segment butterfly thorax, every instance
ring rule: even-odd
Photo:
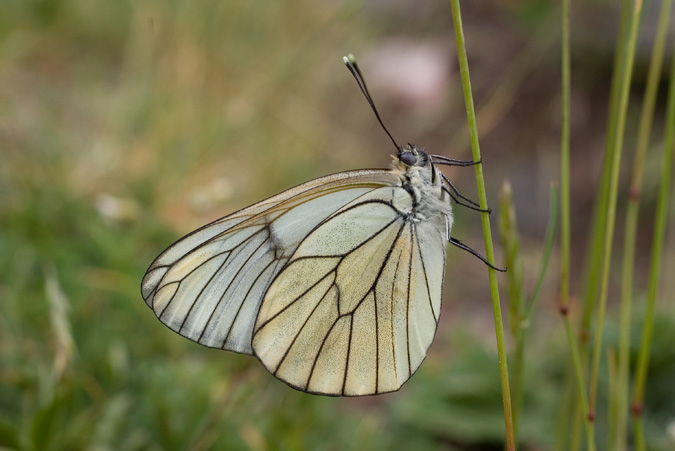
[[[418,147],[410,144],[400,150],[398,154],[393,157],[393,173],[401,179],[401,186],[412,196],[412,212],[411,219],[415,222],[424,221],[436,216],[444,215],[451,224],[452,216],[450,198],[443,189],[442,180],[437,168],[431,163],[427,154]]]

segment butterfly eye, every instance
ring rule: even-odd
[[[411,152],[405,151],[407,152],[402,152],[399,156],[399,160],[405,164],[409,166],[414,166],[417,162],[417,156],[415,155]]]

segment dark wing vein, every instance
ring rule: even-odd
[[[344,396],[348,371],[352,337],[353,331],[353,316],[356,311],[368,296],[372,293],[373,297],[375,315],[376,357],[376,376],[375,381],[376,385],[375,392],[378,393],[379,377],[379,338],[378,329],[376,287],[382,274],[384,269],[389,261],[406,225],[404,222],[399,229],[396,237],[392,243],[388,252],[369,291],[364,295],[351,312],[343,314],[338,311],[338,316],[325,336],[321,345],[314,359],[308,380],[305,388],[309,387],[314,370],[323,350],[326,340],[337,323],[343,316],[350,316],[350,333],[347,348],[347,355],[343,380],[342,393]],[[334,282],[326,291],[306,321],[293,339],[293,343],[297,339],[305,325],[320,303],[325,298],[325,294],[334,286],[338,292],[336,305],[339,305],[340,296],[339,286]],[[392,285],[391,307],[392,327],[392,344],[394,340],[393,331],[393,287],[395,283],[395,276]],[[307,291],[294,300],[293,302],[305,295],[309,290]],[[396,218],[387,225],[389,225],[401,218]],[[330,272],[336,272],[339,266],[339,262],[335,269]],[[394,361],[395,364],[395,351],[392,345]],[[292,346],[292,343],[287,350],[284,359]],[[396,272],[398,269],[399,261],[396,262]],[[381,233],[386,227],[377,232],[377,234]],[[318,283],[326,278],[324,276]],[[358,249],[361,246],[357,246],[354,250]]]
[[[252,235],[247,239],[243,241],[236,246],[227,251],[229,254],[219,267],[217,271],[214,271],[206,284],[201,289],[195,297],[182,322],[178,332],[182,331],[184,325],[191,313],[194,307],[206,289],[221,272],[230,261],[233,256],[238,256],[246,248],[243,245],[249,242],[264,229],[262,229]],[[241,247],[236,254],[233,252],[239,245]],[[172,302],[175,297],[175,293],[171,300],[167,304],[167,308],[171,301]],[[263,243],[268,239],[266,237]],[[191,274],[194,270],[187,274]],[[183,280],[188,277],[186,276]],[[200,268],[203,264],[199,266]]]
[[[335,273],[335,268],[329,271],[318,280],[309,287],[295,298],[283,308],[277,312],[271,317],[266,320],[258,327],[254,330],[254,334],[255,334],[272,321],[284,312],[296,302],[303,297],[315,287],[328,277],[331,274]],[[331,258],[330,256],[325,258]],[[316,256],[312,258],[317,258]]]
[[[334,321],[327,333],[324,336],[322,340],[321,346],[320,346],[311,368],[307,381],[307,388],[311,383],[314,372],[317,363],[320,357],[324,347],[328,338],[339,321]]]
[[[331,283],[326,289],[324,293],[314,307],[306,319],[304,320],[302,325],[288,347],[287,348],[279,362],[276,369],[273,373],[275,375],[292,349],[297,339],[300,335],[317,309],[325,298],[328,293],[335,285]],[[325,277],[321,279],[322,281]]]
[[[240,254],[247,243],[248,244],[251,239],[257,235],[260,231],[253,234],[248,238],[239,243],[233,247],[218,253],[208,259],[191,270],[183,277],[179,280],[170,283],[178,283],[179,287],[181,283],[196,271],[203,267],[208,262],[219,256],[229,252],[229,254],[225,259],[226,263],[232,256],[235,249],[239,248],[239,249],[236,255]],[[177,289],[171,297],[162,311],[156,315],[159,319],[165,313],[178,294],[179,290]],[[221,264],[218,271],[215,271],[213,276],[209,279],[209,283],[213,278],[221,269],[225,267],[225,264]],[[200,295],[208,285],[208,282],[200,291]],[[189,254],[189,253],[175,261],[177,262]],[[163,287],[169,285],[169,284],[160,286]],[[195,297],[196,302],[199,296]],[[190,253],[194,251],[193,249]],[[191,305],[190,311],[192,309]]]
[[[399,253],[399,258],[397,259],[396,266],[392,279],[392,283],[390,301],[391,332],[392,352],[392,358],[395,375],[396,380],[398,380],[398,367],[396,363],[396,349],[395,345],[394,308],[394,297],[396,281],[402,254],[403,254],[403,249]]]
[[[374,315],[375,329],[375,357],[376,361],[375,370],[376,374],[375,375],[375,393],[379,392],[379,364],[380,366],[379,357],[379,331],[378,314],[377,301],[378,303],[377,294],[377,290],[373,290]]]
[[[243,299],[246,300],[254,286],[257,284],[260,278],[267,270],[272,264],[278,265],[280,262],[282,267],[285,263],[283,258],[278,258],[276,255],[276,249],[275,251],[275,255],[272,261],[269,262],[252,283]],[[221,346],[223,349],[229,338],[232,330],[238,318],[242,308],[244,304],[243,300],[239,306],[232,322],[232,324],[225,337]],[[272,273],[274,274],[277,268],[276,265]]]
[[[162,288],[172,283],[177,283],[179,284],[193,273],[201,268],[206,264],[219,256],[229,252],[231,252],[239,246],[246,243],[260,232],[256,232],[248,238],[231,248],[223,250],[214,254],[203,262],[196,266],[183,277],[179,280],[170,282],[169,284],[161,284],[166,274],[162,278],[155,288],[150,293],[148,297],[153,296]],[[170,268],[183,259],[197,250],[208,244],[212,243],[216,239],[210,239],[191,249],[173,262],[171,265],[159,265],[151,269],[156,270],[162,268]],[[160,317],[169,306],[176,294],[174,294],[162,311],[156,316]],[[232,254],[229,254],[225,261],[229,260]],[[154,309],[154,296],[152,308]]]
[[[411,361],[410,346],[410,305],[412,274],[412,265],[413,249],[410,249],[410,257],[408,265],[408,285],[406,305],[406,336],[407,348],[409,376],[412,375]],[[411,248],[414,244],[414,242],[411,238]],[[411,235],[412,233],[412,225],[411,228]]]
[[[353,311],[350,318],[350,324],[349,337],[346,349],[347,351],[343,376],[343,381],[341,393],[344,395],[345,391],[348,372],[350,358],[351,352],[351,344],[352,340],[354,320]]]
[[[350,251],[344,254],[332,255],[310,256],[302,256],[295,259],[288,264],[287,268],[299,261],[310,259],[333,258],[340,258],[340,261],[336,264],[335,268],[328,272],[320,279],[309,287],[303,292],[297,296],[282,309],[271,317],[264,321],[254,332],[255,334],[267,324],[290,307],[296,302],[303,297],[318,284],[325,279],[326,276],[333,272],[336,272],[342,260],[367,243],[376,237],[396,221],[401,218],[395,218]],[[382,269],[381,267],[380,272],[381,274]]]
[[[212,310],[207,321],[206,321],[204,325],[198,341],[202,339],[204,334],[213,318],[213,317],[219,306],[225,297],[225,295],[229,290],[232,285],[238,277],[241,272],[245,267],[249,272],[252,268],[247,268],[247,264],[250,260],[260,248],[268,242],[269,236],[263,240],[249,256],[239,268],[223,291],[218,301]],[[244,247],[240,248],[240,252],[243,252]],[[237,284],[241,283],[241,281],[237,281]],[[267,228],[262,229],[267,231]],[[232,325],[235,323],[233,321]]]
[[[429,305],[430,309],[437,323],[439,318],[434,309],[428,280],[426,268],[421,248],[419,241],[419,238],[416,232],[416,228],[413,229],[414,238],[417,244],[417,248],[423,272],[427,294],[428,295]]]

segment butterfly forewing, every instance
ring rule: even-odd
[[[441,214],[422,222],[410,220],[412,197],[401,187],[388,187],[374,190],[354,200],[319,224],[302,242],[268,289],[258,314],[253,336],[253,349],[262,362],[276,377],[301,390],[315,393],[352,396],[382,393],[397,390],[418,368],[432,342],[439,316],[445,253],[445,218]]]
[[[186,337],[207,346],[251,354],[251,336],[257,312],[270,284],[285,265],[302,240],[320,223],[347,204],[377,189],[397,184],[397,179],[387,170],[364,170],[341,173],[317,179],[298,186],[212,223],[182,238],[160,254],[147,271],[142,283],[142,293],[146,302],[165,325]]]

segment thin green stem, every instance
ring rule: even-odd
[[[556,425],[554,439],[554,446],[551,451],[572,451],[570,440],[572,436],[570,426],[570,421],[578,410],[576,404],[577,397],[575,396],[577,392],[576,386],[576,382],[573,378],[573,373],[569,371],[564,374],[565,380],[562,389],[564,396],[562,396],[560,401],[561,407],[559,410]]]
[[[504,258],[504,263],[508,270],[506,274],[506,282],[510,331],[516,345],[512,361],[512,382],[513,418],[515,442],[518,445],[519,418],[522,404],[523,382],[525,330],[527,326],[525,319],[525,299],[523,265],[520,250],[520,242],[512,190],[509,182],[505,180],[499,195],[499,235],[501,240]]]
[[[652,342],[654,313],[661,268],[665,231],[668,213],[671,174],[673,162],[673,149],[675,145],[675,55],[673,56],[671,69],[666,118],[666,134],[664,146],[661,180],[658,199],[652,246],[648,287],[647,303],[640,349],[638,356],[632,403],[632,409],[635,421],[637,450],[646,450],[642,420],[643,401],[649,361],[650,346]]]
[[[569,0],[562,0],[562,47],[561,51],[562,87],[561,93],[562,99],[561,140],[561,258],[560,306],[567,308],[569,303],[570,243],[570,128],[569,124],[570,104],[570,67],[569,26]]]
[[[617,450],[617,436],[616,432],[618,408],[617,403],[619,400],[618,392],[622,390],[618,376],[618,361],[616,349],[613,347],[608,347],[606,352],[608,375],[608,390],[607,421],[608,425],[607,438],[607,450]]]
[[[569,124],[570,108],[570,57],[569,0],[562,0],[561,16],[562,40],[561,58],[562,74],[561,151],[561,277],[560,310],[563,319],[572,358],[580,404],[586,409],[587,399],[583,368],[577,342],[569,320],[569,285],[570,263],[570,128]],[[587,449],[591,450],[595,449],[594,431],[592,423],[586,422]],[[584,411],[587,417],[588,412]]]
[[[510,269],[506,275],[509,311],[509,322],[512,335],[516,345],[512,363],[513,375],[512,380],[513,418],[516,446],[518,442],[519,420],[523,397],[525,358],[525,348],[526,338],[549,264],[556,237],[559,207],[558,202],[558,191],[556,185],[551,185],[549,200],[549,216],[539,271],[533,291],[526,304],[525,297],[522,257],[520,255],[520,243],[516,216],[512,193],[511,185],[506,181],[503,185],[499,198],[499,233],[504,253],[505,266]]]
[[[537,305],[555,242],[557,230],[559,205],[558,207],[558,191],[556,185],[551,185],[550,189],[549,204],[550,208],[547,229],[544,241],[542,257],[537,278],[534,289],[528,301],[525,312],[521,310],[519,321],[519,326],[516,338],[516,369],[515,373],[516,383],[516,391],[517,395],[515,398],[516,406],[514,414],[514,421],[516,433],[518,432],[515,412],[519,412],[522,402],[522,398],[524,379],[522,374],[525,366],[524,349],[527,333],[532,322],[535,306]]]
[[[499,195],[499,234],[502,244],[505,266],[509,269],[506,275],[506,280],[508,299],[509,322],[511,333],[515,338],[518,334],[520,327],[519,323],[524,313],[525,299],[523,269],[522,259],[520,255],[520,244],[512,190],[509,182],[505,180]]]
[[[616,133],[614,139],[614,149],[612,153],[611,170],[607,211],[605,226],[602,267],[598,309],[594,343],[591,373],[589,403],[589,417],[586,421],[593,422],[596,411],[596,406],[603,332],[605,313],[608,293],[609,279],[618,192],[619,170],[620,168],[629,92],[637,34],[642,7],[642,0],[635,0],[631,21],[623,67],[621,68],[622,80],[617,114]]]
[[[582,425],[587,427],[587,423],[583,419],[587,417],[587,398],[585,390],[584,392],[584,396],[579,396],[575,398],[575,402],[573,406],[573,415],[571,419],[572,423],[571,428],[571,433],[569,451],[579,451],[581,448]],[[580,358],[580,365],[583,365],[583,355]],[[576,367],[574,367],[574,374],[576,377]],[[581,383],[583,383],[584,379],[581,379]],[[594,432],[593,428],[590,432]],[[576,383],[579,383],[578,378]]]
[[[538,275],[533,292],[529,299],[529,303],[527,311],[524,317],[525,325],[529,327],[534,310],[539,298],[550,259],[554,246],[558,220],[558,190],[556,185],[552,184],[550,188],[549,201],[549,213],[548,224],[544,241],[544,245],[541,262]]]
[[[591,322],[597,299],[602,257],[603,236],[606,220],[607,206],[610,181],[611,163],[613,159],[614,143],[616,132],[618,104],[623,73],[620,68],[624,66],[625,51],[629,27],[628,26],[631,15],[631,7],[630,0],[622,0],[620,19],[612,76],[608,120],[605,141],[605,151],[600,185],[594,207],[592,234],[588,249],[586,290],[584,300],[584,308],[580,328],[580,340],[582,347],[582,359],[586,365]]]
[[[633,171],[630,184],[628,204],[626,213],[621,286],[620,319],[620,331],[618,357],[618,378],[616,426],[616,450],[623,451],[627,448],[627,431],[630,352],[630,336],[636,240],[644,169],[644,162],[649,142],[663,60],[672,0],[663,0],[654,41],[642,107],[635,153],[632,167]]]
[[[616,135],[617,113],[623,72],[619,69],[624,66],[625,52],[631,14],[631,7],[630,0],[622,0],[621,4],[618,36],[616,42],[609,107],[609,116],[607,124],[601,179],[595,200],[590,240],[587,248],[584,274],[586,275],[583,311],[578,332],[579,336],[580,354],[583,375],[585,375],[588,367],[588,360],[590,352],[589,344],[591,324],[597,300],[603,249],[603,226],[606,222],[611,169],[614,149],[614,139]],[[579,422],[588,422],[588,406],[579,405],[574,417],[570,450],[578,450],[580,446]]]
[[[510,451],[515,451],[515,442],[513,425],[506,350],[496,271],[488,267],[489,280],[492,302],[498,354],[505,421],[506,449]],[[471,144],[474,161],[480,161],[481,157],[469,74],[469,70],[462,25],[459,0],[451,0],[451,5],[461,78],[471,137]],[[484,212],[481,215],[487,262],[494,263],[494,253],[491,234],[491,230],[488,213]],[[476,164],[475,169],[479,202],[482,209],[487,209],[487,198],[483,174],[482,164]]]
[[[569,317],[568,310],[561,308],[561,312],[571,354],[575,377],[577,384],[578,396],[583,413],[586,418],[589,418],[588,406],[589,406],[586,392],[581,358]],[[587,443],[587,447],[588,451],[595,451],[595,446],[594,429],[592,423],[588,421],[584,421],[586,429]]]

